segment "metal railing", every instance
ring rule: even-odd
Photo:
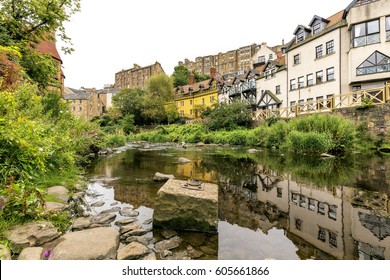
[[[352,92],[333,96],[326,99],[320,99],[307,102],[300,102],[293,106],[288,107],[259,110],[255,111],[253,116],[255,120],[266,119],[271,117],[290,118],[296,117],[300,115],[316,113],[327,112],[340,108],[347,108],[361,106],[367,104],[375,105],[384,104],[390,101],[390,83],[388,83],[382,88],[377,88]]]

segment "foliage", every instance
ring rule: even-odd
[[[229,130],[233,130],[239,127],[250,127],[252,124],[252,118],[250,110],[248,110],[246,104],[241,102],[233,102],[232,104],[220,103],[211,111],[208,117],[208,120],[205,125],[208,129],[213,131],[222,129]]]
[[[189,84],[189,78],[190,72],[185,65],[179,65],[174,68],[174,71],[171,77],[173,81],[173,86],[175,87],[187,85]]]
[[[291,151],[312,154],[319,154],[324,153],[328,151],[332,148],[332,142],[329,135],[324,133],[310,132],[306,132],[292,131],[287,137],[284,147]]]
[[[123,130],[123,132],[127,135],[131,133],[135,132],[136,126],[135,128],[134,121],[134,115],[130,114],[124,117],[121,122],[121,126]]]
[[[175,122],[180,119],[180,114],[179,114],[176,106],[174,102],[171,102],[165,105],[165,110],[168,124],[174,123]]]
[[[200,82],[210,79],[210,76],[208,75],[202,74],[195,71],[193,71],[193,74],[195,78],[195,82]]]
[[[371,107],[375,105],[374,104],[372,100],[369,98],[366,97],[362,98],[361,104],[356,106],[356,110],[357,109],[363,110]]]
[[[15,42],[25,42],[36,43],[48,37],[46,36],[53,36],[58,31],[61,38],[64,42],[69,42],[69,38],[65,34],[64,22],[69,21],[72,15],[80,10],[80,0],[33,0],[29,1],[21,0],[2,0],[0,15],[0,26],[4,27],[0,30],[4,36],[8,36],[8,41],[12,40]],[[47,39],[53,39],[52,37]]]
[[[19,63],[19,61],[22,55],[17,47],[6,47],[0,45],[0,90],[12,89],[22,78],[23,73],[22,68]]]
[[[42,198],[41,191],[37,184],[43,176],[53,171],[58,172],[76,168],[76,164],[88,154],[90,146],[96,141],[98,130],[94,124],[85,122],[76,118],[65,110],[60,110],[66,106],[61,99],[51,96],[43,97],[38,95],[38,87],[27,84],[22,84],[14,91],[1,91],[0,96],[0,196],[8,197],[6,206],[8,209],[23,215],[30,216],[38,215],[42,205]],[[48,108],[51,103],[52,109]]]
[[[161,98],[163,102],[166,102],[173,101],[174,97],[173,92],[173,86],[172,81],[168,76],[164,74],[160,74],[160,75],[150,77],[148,81],[146,86],[149,97],[153,100],[155,100],[155,98]]]
[[[143,98],[146,94],[146,91],[140,88],[135,88],[131,89],[123,89],[112,98],[113,106],[116,109],[120,112],[122,117],[130,114],[135,116],[134,117],[135,124],[144,124],[145,121],[142,115],[142,104]]]
[[[58,74],[58,70],[56,65],[50,55],[42,54],[36,49],[39,43],[47,40],[54,41],[56,33],[65,42],[70,43],[70,38],[66,36],[65,29],[63,23],[70,20],[71,15],[79,11],[80,7],[80,0],[33,0],[29,1],[21,0],[1,0],[0,13],[0,39],[1,45],[17,48],[21,55],[16,63],[17,67],[23,67],[29,79],[38,84],[41,90],[45,89],[51,86],[55,85]],[[73,48],[65,47],[64,52],[71,52]],[[14,71],[8,73],[18,73]]]

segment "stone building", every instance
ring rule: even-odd
[[[100,90],[83,88],[80,90],[69,88],[66,87],[64,91],[64,99],[67,103],[69,107],[69,111],[73,113],[77,117],[81,118],[85,120],[90,120],[95,117],[101,116],[112,104],[112,97],[120,90],[112,87],[106,87]]]
[[[150,77],[165,73],[160,63],[156,62],[157,63],[144,67],[142,67],[136,64],[134,64],[133,68],[125,70],[120,71],[115,74],[115,83],[114,88],[133,88],[138,87],[143,88]]]
[[[195,58],[195,62],[191,61],[186,58],[183,62],[179,61],[178,65],[184,65],[191,71],[189,72],[195,71],[202,74],[208,75],[211,68],[215,68],[217,73],[223,74],[232,73],[238,73],[242,74],[246,71],[252,68],[252,58],[255,53],[258,46],[256,43],[251,45],[245,46],[238,49],[228,51],[224,53],[219,53],[215,55],[209,55]]]

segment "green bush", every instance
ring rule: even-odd
[[[328,151],[332,148],[332,141],[329,135],[324,133],[310,132],[306,132],[292,131],[287,137],[284,147],[292,151],[302,153],[315,154],[319,154],[324,153]]]

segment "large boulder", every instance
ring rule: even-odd
[[[201,183],[194,186],[185,181],[170,179],[157,193],[156,201],[153,218],[153,226],[157,228],[163,228],[184,230],[210,232],[216,232],[218,227],[218,186],[210,183]]]
[[[154,176],[153,180],[157,182],[165,182],[169,180],[170,179],[174,179],[175,177],[174,175],[170,174],[164,174],[157,172],[156,172]]]
[[[115,228],[109,227],[103,227],[101,228],[96,228],[80,231],[68,233],[64,235],[60,238],[61,242],[54,248],[50,259],[57,260],[111,260],[116,259],[116,255],[119,244],[119,232]]]
[[[29,247],[39,246],[51,241],[59,237],[59,234],[52,224],[49,222],[32,222],[19,226],[17,226],[6,232],[5,235],[6,239],[12,243],[12,247],[15,252],[20,253],[24,248]]]
[[[47,189],[47,194],[51,196],[53,196],[57,199],[64,202],[67,202],[69,198],[69,191],[66,187],[62,186],[54,186]]]

